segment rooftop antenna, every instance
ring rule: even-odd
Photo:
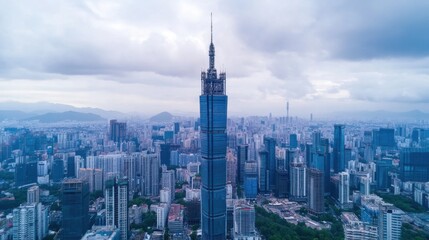
[[[213,43],[213,30],[212,17],[212,12],[211,14],[211,43]]]

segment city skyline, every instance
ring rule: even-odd
[[[148,2],[129,1],[121,4],[113,2],[61,2],[43,1],[35,5],[7,2],[0,11],[2,18],[0,26],[0,101],[38,102],[42,101],[128,112],[142,112],[150,115],[165,111],[198,114],[199,71],[206,68],[206,40],[210,35],[208,19],[210,12],[214,13],[215,39],[222,39],[218,45],[218,69],[228,71],[229,115],[265,115],[271,113],[277,116],[285,115],[287,100],[290,104],[290,116],[307,116],[335,110],[378,110],[407,111],[416,109],[429,112],[427,93],[429,86],[426,82],[429,48],[426,44],[429,32],[426,28],[428,3],[421,1],[411,4],[382,2],[336,3],[332,1],[327,3],[290,1],[286,2],[274,1],[263,4],[255,1],[234,3],[219,1],[212,3],[194,3],[187,1]]]

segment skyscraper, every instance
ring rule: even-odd
[[[334,172],[337,173],[345,170],[346,165],[345,161],[345,157],[344,136],[344,130],[345,126],[341,124],[335,124],[334,127],[334,141],[333,154],[334,154],[333,158]]]
[[[88,183],[79,179],[65,179],[62,185],[62,226],[61,239],[68,240],[80,239],[84,235],[87,230],[89,226],[89,188]]]
[[[109,135],[110,140],[114,141],[115,142],[121,142],[126,139],[127,124],[124,122],[119,122],[116,120],[110,120],[110,124]]]
[[[106,181],[105,199],[106,203],[106,225],[109,226],[118,228],[120,231],[120,239],[124,240],[128,239],[128,203],[128,182],[127,178],[121,179],[113,178]]]
[[[276,167],[276,141],[274,138],[270,137],[264,137],[264,142],[265,150],[267,151],[268,155],[267,157],[268,177],[269,182],[267,191],[271,191],[275,187],[276,181],[275,177]]]
[[[202,215],[202,238],[213,240],[226,238],[226,152],[227,137],[226,133],[227,115],[227,98],[225,90],[226,73],[222,73],[218,76],[215,67],[215,48],[213,42],[213,35],[211,35],[211,40],[209,54],[209,67],[206,72],[201,72],[201,91],[200,101],[201,157],[202,165],[201,169],[202,183],[201,194],[202,196],[201,207]]]
[[[237,148],[237,179],[239,184],[243,184],[244,182],[244,178],[245,172],[244,168],[245,162],[249,161],[248,156],[248,149],[249,151],[248,145],[239,145]]]

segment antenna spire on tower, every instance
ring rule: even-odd
[[[213,43],[213,30],[212,17],[212,12],[211,14],[211,43]]]

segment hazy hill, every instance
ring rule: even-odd
[[[173,118],[173,115],[168,112],[162,112],[158,114],[153,116],[149,119],[152,122],[171,122]]]
[[[109,111],[97,108],[88,108],[90,107],[80,108],[69,105],[45,102],[27,103],[18,102],[10,101],[8,102],[0,102],[0,110],[18,111],[26,113],[30,113],[33,115],[57,112],[59,113],[69,111],[85,113],[90,113],[95,114],[107,119],[120,118],[124,117],[125,114],[120,112],[114,111]]]
[[[83,122],[96,121],[101,121],[106,120],[98,115],[90,113],[85,113],[70,111],[66,111],[68,112],[56,113],[48,113],[31,117],[29,118],[24,119],[24,120],[31,121],[35,120],[44,123],[51,123],[65,121]]]

